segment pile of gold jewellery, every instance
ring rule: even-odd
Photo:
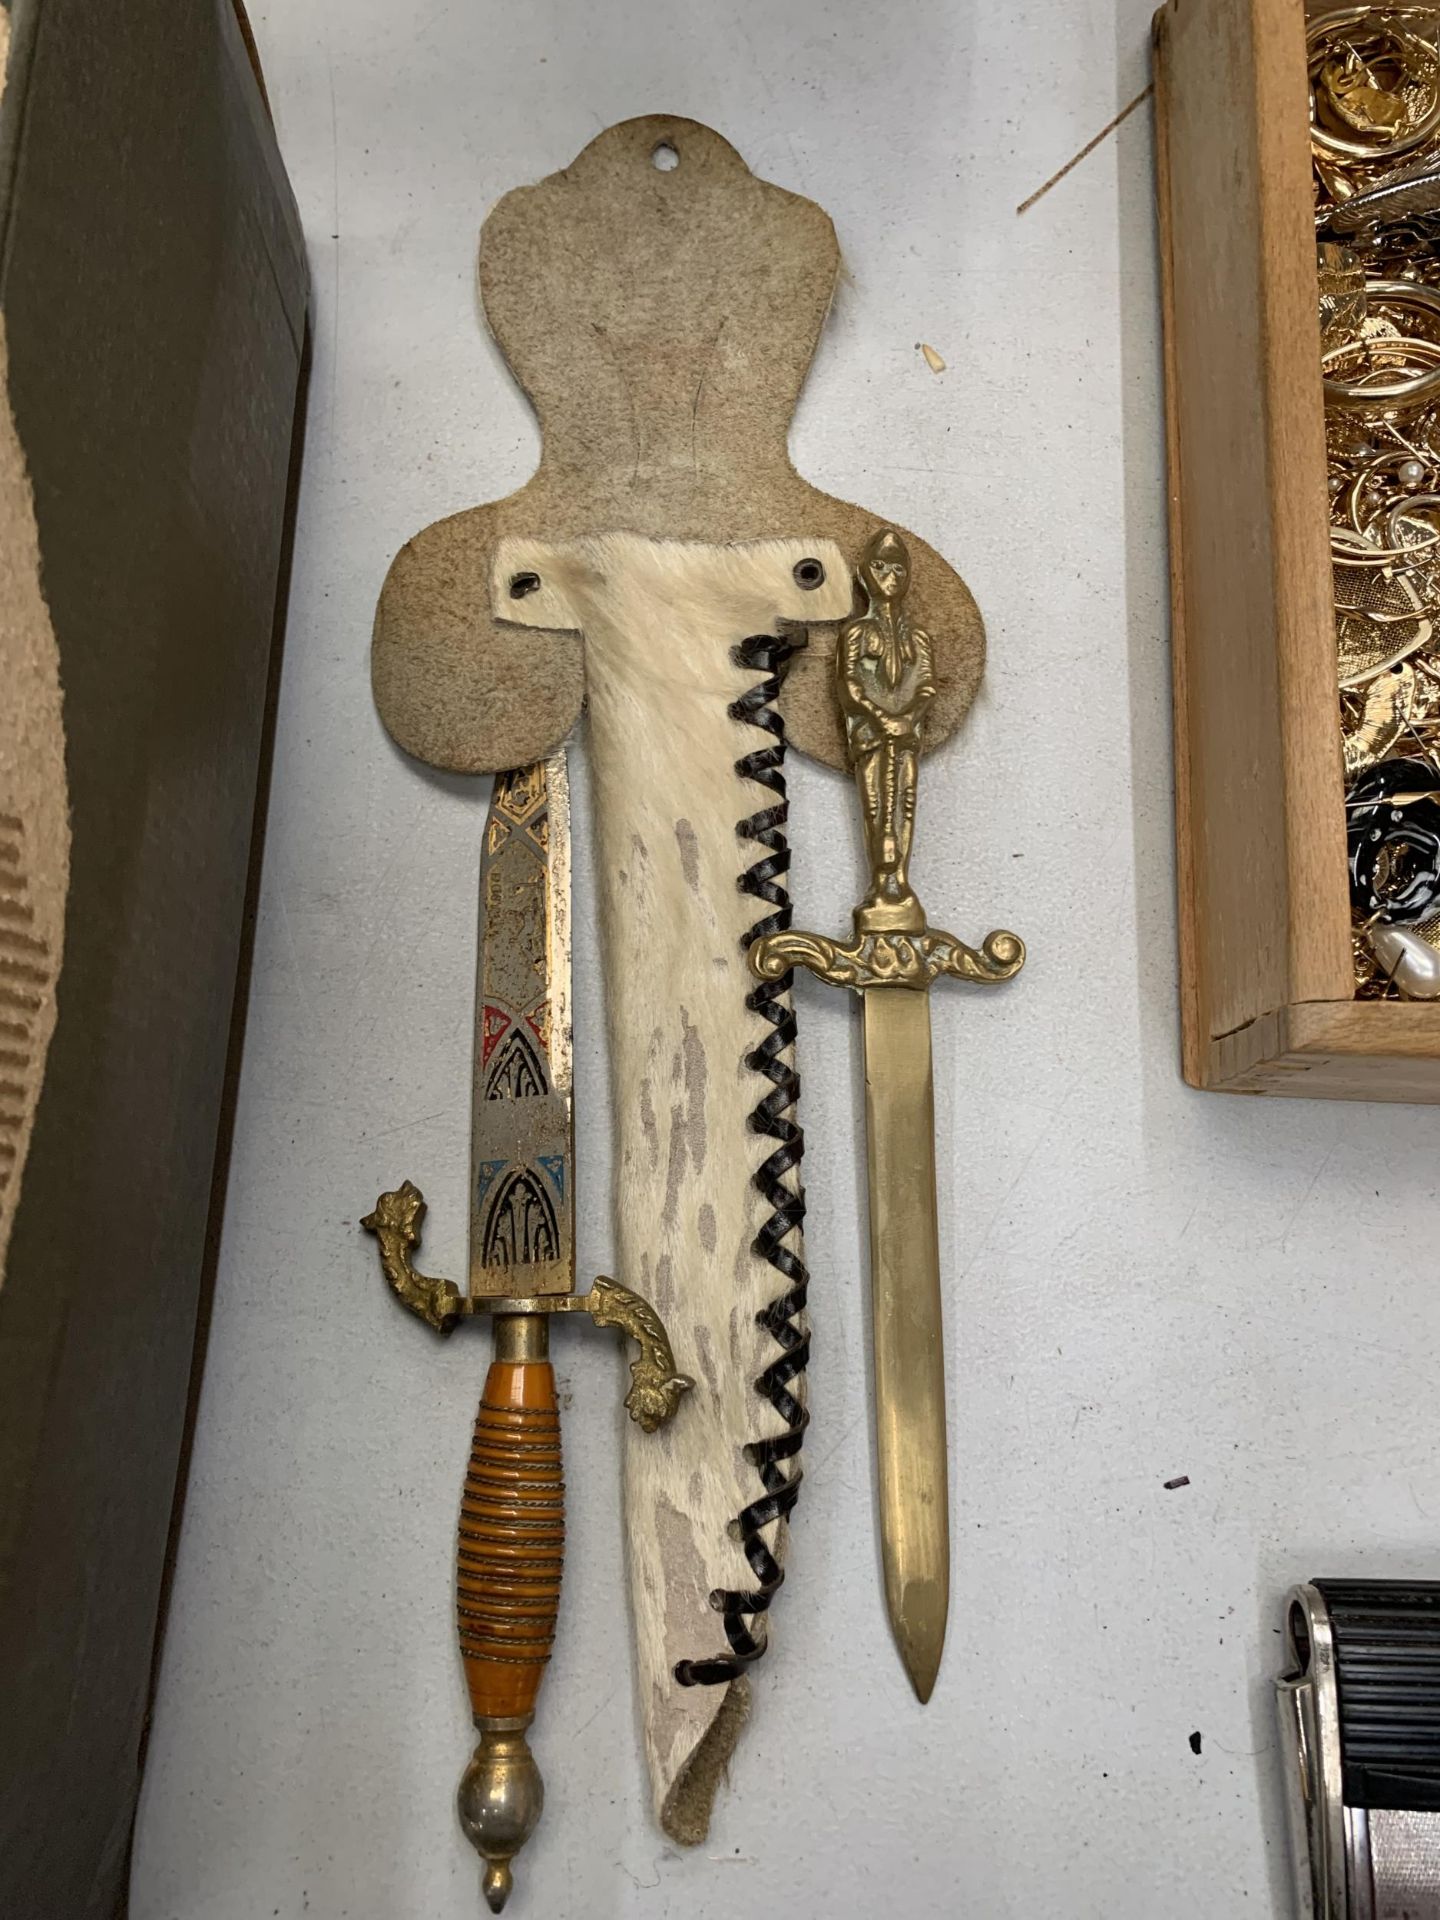
[[[1344,7],[1313,15],[1307,26],[1338,670],[1343,733],[1357,993],[1364,997],[1440,998],[1440,49],[1440,12],[1403,7]]]

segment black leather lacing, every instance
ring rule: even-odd
[[[765,1493],[742,1510],[734,1524],[756,1584],[748,1590],[714,1589],[709,1604],[721,1614],[730,1652],[708,1659],[679,1661],[674,1672],[681,1685],[711,1685],[730,1681],[763,1654],[766,1644],[764,1617],[785,1576],[762,1530],[787,1518],[796,1503],[803,1474],[798,1461],[809,1414],[791,1386],[802,1378],[809,1356],[809,1335],[803,1324],[809,1276],[800,1255],[784,1242],[799,1234],[805,1214],[803,1187],[786,1182],[803,1157],[803,1132],[793,1118],[801,1085],[788,1056],[796,1035],[796,1020],[787,999],[793,976],[788,970],[778,981],[759,983],[746,997],[746,1007],[767,1021],[771,1031],[746,1057],[746,1065],[771,1083],[749,1117],[751,1130],[776,1140],[777,1146],[752,1177],[771,1209],[751,1247],[783,1276],[788,1287],[755,1318],[777,1343],[781,1353],[753,1383],[787,1423],[781,1435],[747,1444],[743,1451],[758,1471]],[[769,909],[744,935],[745,948],[765,933],[790,927],[793,909],[783,879],[791,860],[784,829],[789,814],[783,770],[785,747],[784,723],[776,705],[784,669],[795,650],[793,642],[769,634],[747,639],[736,648],[736,661],[766,676],[730,706],[730,717],[766,730],[773,742],[735,761],[736,773],[770,790],[775,802],[736,824],[739,838],[759,844],[765,851],[738,879],[741,890],[765,902]]]

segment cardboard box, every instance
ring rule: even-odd
[[[255,857],[306,323],[307,283],[301,232],[244,34],[228,0],[14,0],[0,127],[0,310],[9,351],[5,433],[7,500],[29,480],[39,581],[17,534],[0,558],[0,699],[21,685],[16,596],[52,630],[61,705],[48,717],[64,755],[30,756],[56,791],[0,802],[12,848],[12,1056],[24,1064],[29,1003],[45,1004],[58,947],[54,1026],[37,1091],[9,1130],[28,1139],[22,1173],[0,1199],[10,1210],[0,1322],[0,1912],[20,1920],[121,1912],[207,1269],[223,1186],[227,1073],[243,1016],[247,885]],[[63,864],[65,807],[70,838],[62,944],[25,917]],[[34,729],[0,766],[18,793]],[[47,809],[59,829],[27,832]],[[17,862],[35,858],[22,896]]]
[[[1440,1102],[1440,1003],[1355,1000],[1335,657],[1303,0],[1172,0],[1155,18],[1159,186],[1168,414],[1183,1072],[1192,1085],[1235,1092],[1401,1101]]]

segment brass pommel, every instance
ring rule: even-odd
[[[482,1727],[481,1738],[460,1783],[457,1808],[466,1835],[487,1863],[481,1886],[491,1912],[502,1911],[513,1885],[511,1861],[533,1833],[543,1811],[544,1785],[523,1730],[530,1720],[528,1714],[523,1721],[496,1722]]]

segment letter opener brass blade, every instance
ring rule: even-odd
[[[412,1182],[382,1196],[363,1223],[379,1238],[382,1270],[401,1302],[441,1333],[488,1309],[494,1318],[494,1357],[486,1378],[462,1492],[456,1576],[458,1638],[479,1741],[460,1786],[459,1811],[464,1830],[486,1862],[483,1889],[492,1911],[501,1911],[511,1890],[511,1862],[541,1816],[544,1789],[526,1737],[556,1628],[564,1542],[559,1411],[548,1347],[549,1313],[587,1311],[598,1325],[619,1327],[639,1343],[626,1407],[647,1432],[669,1419],[692,1380],[677,1371],[664,1327],[646,1300],[602,1276],[585,1295],[575,1296],[574,1157],[570,973],[568,780],[563,750],[534,765],[496,776],[482,850],[472,1120],[469,1292],[412,1266],[426,1203]]]
[[[858,573],[868,608],[842,625],[837,646],[837,689],[862,807],[871,885],[848,943],[789,929],[767,935],[751,947],[751,964],[761,978],[778,979],[792,966],[805,966],[823,980],[859,991],[863,1005],[870,1255],[880,1519],[887,1608],[904,1667],[921,1702],[930,1698],[943,1651],[949,1599],[949,1527],[943,1346],[935,1166],[929,987],[942,974],[987,985],[1011,978],[1025,962],[1024,944],[1011,932],[991,932],[978,951],[929,926],[908,877],[924,713],[935,692],[930,638],[905,614],[910,562],[900,536],[884,528],[867,545]]]

